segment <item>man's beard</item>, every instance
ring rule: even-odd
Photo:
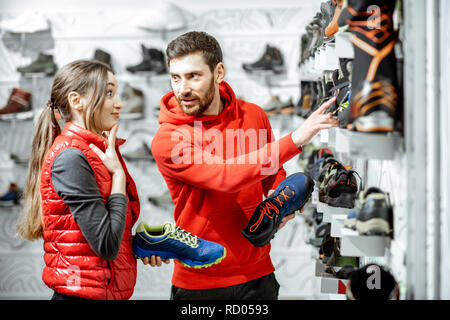
[[[181,107],[183,112],[188,115],[199,115],[205,112],[207,109],[211,104],[214,98],[215,92],[214,79],[212,79],[210,83],[210,85],[206,93],[203,97],[200,97],[194,94],[193,94],[189,96],[180,96],[176,97]],[[197,106],[193,107],[189,107],[185,106],[182,102],[183,99],[196,99],[198,104]]]

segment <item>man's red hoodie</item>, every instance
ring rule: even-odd
[[[287,175],[282,165],[301,151],[292,141],[290,134],[275,142],[268,118],[259,106],[237,99],[232,89],[225,81],[220,84],[220,95],[225,107],[219,115],[193,116],[184,114],[172,91],[162,98],[159,119],[160,127],[152,142],[151,151],[170,191],[175,207],[174,215],[175,223],[181,228],[201,238],[221,244],[227,249],[227,257],[219,263],[208,268],[195,269],[186,267],[175,261],[172,284],[178,287],[188,289],[205,289],[231,286],[249,281],[266,275],[274,271],[270,256],[270,243],[264,247],[255,247],[242,236],[241,231],[247,224],[255,209],[269,190],[274,189]]]

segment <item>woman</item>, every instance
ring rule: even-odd
[[[45,265],[42,278],[46,285],[55,291],[52,299],[70,299],[74,298],[97,299],[129,299],[133,292],[136,280],[136,261],[132,252],[132,227],[139,217],[140,205],[135,184],[128,172],[118,148],[125,140],[116,139],[119,115],[122,105],[118,92],[118,85],[111,68],[100,62],[79,60],[68,64],[59,70],[54,79],[49,102],[38,120],[28,172],[24,208],[17,227],[18,233],[29,241],[43,237]],[[55,115],[57,109],[65,123],[62,133]],[[109,130],[109,137],[104,135]]]

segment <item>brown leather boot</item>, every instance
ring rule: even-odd
[[[31,106],[32,96],[31,92],[18,88],[14,88],[12,91],[7,103],[7,105],[0,109],[0,120],[21,119],[28,119],[33,117],[33,112]]]

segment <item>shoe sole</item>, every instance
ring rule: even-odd
[[[27,111],[25,112],[21,112],[6,114],[0,115],[0,120],[12,120],[16,119],[21,120],[25,120],[33,118],[33,111]]]
[[[356,223],[356,230],[362,235],[375,235],[386,236],[391,234],[391,229],[389,224],[386,220],[378,218],[374,218],[366,221],[361,221],[359,219]]]
[[[263,67],[254,67],[246,69],[244,67],[244,70],[250,73],[257,73],[262,72],[262,73],[271,71],[276,74],[280,74],[284,72],[285,70],[283,66],[274,66],[270,69],[267,69]]]
[[[350,209],[354,208],[354,203],[356,198],[356,194],[345,193],[341,193],[338,197],[334,198],[328,196],[327,199],[327,203],[329,206],[336,207],[346,208]]]
[[[153,255],[161,257],[161,259],[175,259],[180,262],[184,266],[190,268],[192,267],[196,269],[207,268],[219,263],[226,257],[226,250],[225,248],[222,256],[217,259],[208,261],[201,261],[191,260],[186,258],[182,258],[172,252],[163,251],[149,250],[144,250],[140,248],[133,248],[134,255],[137,259],[144,260],[145,258],[149,258]]]
[[[351,218],[353,219],[346,219],[344,223],[344,227],[349,229],[356,230],[356,225],[357,219],[355,218]]]
[[[389,116],[383,112],[375,112],[368,116],[363,116],[356,119],[353,125],[357,131],[366,132],[390,132],[394,131],[394,119]]]

